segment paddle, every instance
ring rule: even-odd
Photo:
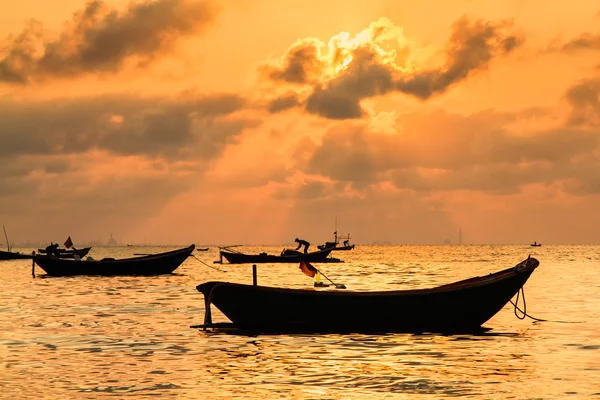
[[[303,273],[308,276],[313,277],[318,273],[321,275],[334,285],[336,289],[346,289],[346,286],[343,284],[337,284],[315,267],[307,261],[301,259],[300,264],[300,268]]]

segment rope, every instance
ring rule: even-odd
[[[227,272],[225,271],[210,265],[197,258],[194,254],[191,254],[191,256],[201,263],[220,272]]]
[[[514,313],[517,318],[522,320],[528,317],[535,321],[548,321],[546,320],[533,317],[526,313],[526,302],[524,290],[523,286],[522,286],[517,293],[515,302],[513,304],[513,301],[509,299],[510,303],[514,306]],[[519,299],[521,293],[522,293],[523,301],[523,311],[522,309],[518,307]],[[522,314],[520,316],[517,311],[518,311]]]

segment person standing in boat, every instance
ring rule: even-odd
[[[297,238],[294,241],[298,243],[298,247],[294,250],[298,251],[303,245],[304,247],[304,252],[305,254],[308,253],[308,249],[310,245],[310,243],[304,240]]]
[[[49,246],[46,247],[46,255],[51,256],[58,256],[58,252],[57,249],[59,246],[59,244],[54,244],[52,241]]]

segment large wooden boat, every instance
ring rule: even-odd
[[[220,260],[216,262],[221,264],[223,258],[232,264],[255,263],[298,263],[302,260],[319,263],[328,262],[343,262],[336,258],[328,258],[331,252],[331,249],[320,250],[313,252],[305,253],[293,250],[286,249],[279,255],[274,255],[265,253],[253,254],[247,254],[225,248],[220,250]]]
[[[76,260],[64,259],[52,256],[40,255],[34,257],[34,262],[50,276],[93,275],[115,276],[126,275],[151,275],[168,274],[174,271],[190,256],[196,246],[192,245],[186,248],[155,254],[123,259],[106,258],[101,260]]]
[[[214,305],[231,321],[234,328],[259,332],[315,332],[455,332],[476,330],[501,310],[522,287],[539,264],[538,259],[528,258],[514,267],[487,275],[427,289],[364,292],[343,290],[312,290],[280,288],[224,282],[209,282],[198,285],[196,289],[204,294],[206,311],[204,327],[212,327],[210,305]]]

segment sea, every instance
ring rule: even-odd
[[[354,250],[333,252],[343,263],[315,264],[329,279],[352,290],[364,291],[427,288],[512,267],[531,255],[541,262],[524,287],[525,305],[521,296],[518,306],[533,318],[518,319],[510,303],[484,325],[487,330],[474,334],[327,334],[243,335],[194,329],[204,319],[204,299],[195,286],[211,280],[252,283],[252,265],[214,264],[219,258],[219,247],[209,247],[208,251],[196,251],[171,275],[148,277],[47,277],[39,267],[32,272],[31,260],[0,261],[0,399],[93,399],[116,398],[241,399],[429,399],[457,398],[480,399],[600,399],[600,246],[574,245],[544,245],[538,248],[527,245],[357,245]],[[258,285],[313,289],[313,279],[302,274],[297,264],[258,264]],[[119,258],[171,250],[178,246],[93,247],[89,255],[96,259],[107,257]],[[279,254],[285,246],[242,246],[236,251]],[[227,322],[227,318],[213,307],[213,322]],[[401,310],[389,310],[390,318]],[[15,249],[29,254],[33,249]]]

